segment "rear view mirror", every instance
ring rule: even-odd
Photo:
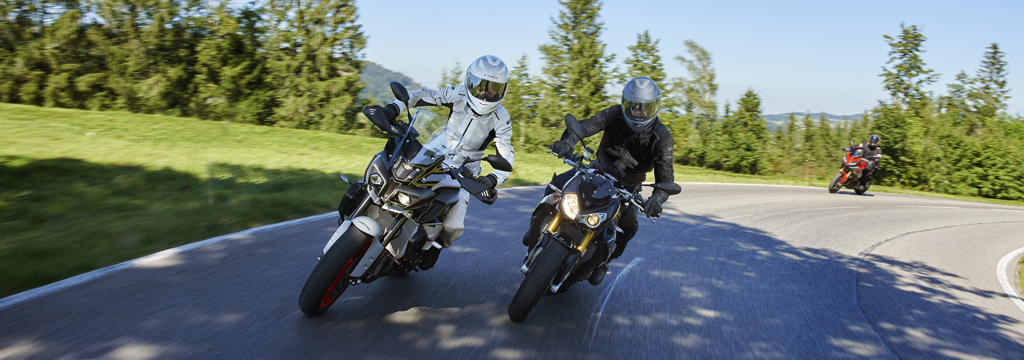
[[[391,82],[390,86],[395,98],[403,102],[408,108],[408,102],[410,99],[407,89],[401,84],[397,82]]]
[[[669,195],[675,195],[681,193],[681,186],[676,183],[657,183],[652,186],[655,188],[664,191]]]
[[[566,127],[578,140],[583,138],[582,134],[582,130],[577,119],[573,115],[566,113],[564,120]]]
[[[507,160],[499,155],[490,155],[482,159],[489,163],[495,170],[504,171],[512,171],[513,167]]]

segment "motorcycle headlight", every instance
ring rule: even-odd
[[[378,186],[382,186],[384,182],[382,178],[379,174],[375,173],[371,173],[369,177],[371,184]]]
[[[607,218],[607,214],[601,213],[593,213],[591,214],[587,214],[580,216],[579,222],[586,224],[589,228],[595,228],[602,224]]]
[[[412,204],[412,198],[408,195],[404,193],[400,193],[398,194],[397,195],[397,199],[400,204],[406,206]]]
[[[573,193],[568,193],[563,196],[561,203],[561,208],[565,216],[571,219],[575,219],[579,213],[579,208],[578,195]]]

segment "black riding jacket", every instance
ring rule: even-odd
[[[882,155],[882,150],[880,146],[871,146],[869,142],[865,142],[860,144],[863,150],[863,156],[868,159],[877,163],[880,159]]]
[[[673,157],[673,139],[669,130],[657,118],[649,129],[639,132],[633,132],[626,123],[621,105],[614,105],[580,122],[584,139],[599,132],[604,131],[597,153],[598,167],[613,176],[627,188],[632,188],[642,183],[646,177],[646,173],[654,169],[655,183],[674,182]],[[562,133],[562,140],[574,146],[579,140],[567,130]],[[662,200],[667,198],[667,194],[661,193]]]

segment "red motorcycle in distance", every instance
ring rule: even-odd
[[[854,145],[851,140],[851,146],[842,149],[847,152],[842,161],[842,165],[839,172],[832,178],[828,188],[830,193],[835,193],[844,187],[851,189],[858,195],[864,194],[872,184],[872,176],[869,176],[868,163],[863,156],[863,149],[861,144]]]

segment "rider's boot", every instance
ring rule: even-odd
[[[602,283],[607,273],[608,269],[608,262],[603,262],[596,267],[588,279],[588,282],[592,285],[596,286]]]
[[[428,250],[424,251],[424,253],[419,262],[418,267],[422,270],[429,270],[435,265],[440,253],[441,249],[436,247],[431,246]]]

